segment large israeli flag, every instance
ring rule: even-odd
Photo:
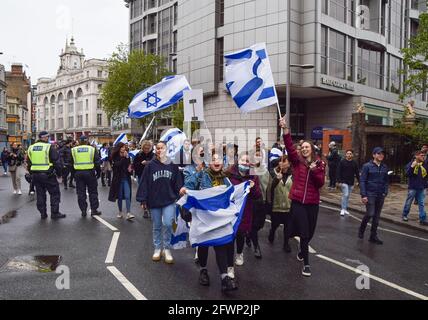
[[[182,219],[178,209],[178,207],[177,206],[176,214],[176,218],[173,225],[173,233],[171,239],[171,245],[174,250],[183,249],[187,247],[187,243],[189,232],[189,224],[188,224]]]
[[[271,68],[265,44],[261,43],[244,50],[230,54],[224,56],[226,65],[225,71],[226,87],[239,109],[243,112],[249,112],[261,109],[273,105],[278,104],[278,100]]]
[[[126,134],[125,133],[121,133],[123,134],[120,134],[116,140],[115,139],[114,146],[116,146],[120,143],[128,144],[128,139]]]
[[[180,129],[176,128],[171,128],[173,129],[170,129],[161,136],[160,141],[162,141],[166,143],[167,147],[167,156],[172,159],[180,150],[183,145],[185,140],[186,140],[186,136]]]
[[[223,245],[232,242],[236,235],[238,229],[241,222],[247,198],[250,191],[250,182],[245,182],[239,185],[223,186],[197,191],[188,190],[190,191],[176,203],[182,206],[192,213],[192,220],[189,233],[189,241],[193,247],[216,246]]]
[[[159,83],[142,91],[135,96],[128,107],[128,116],[131,118],[137,118],[139,119],[158,111],[165,109],[178,102],[183,98],[183,91],[192,89],[191,88],[185,76],[178,75],[166,77]]]

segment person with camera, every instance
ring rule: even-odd
[[[292,167],[292,171],[293,183],[288,197],[292,200],[290,212],[290,226],[288,236],[293,237],[297,236],[300,237],[300,250],[297,255],[297,260],[305,262],[302,271],[302,276],[311,277],[311,271],[309,263],[309,243],[313,237],[316,228],[319,209],[320,197],[320,190],[323,186],[325,182],[325,163],[316,156],[314,144],[308,141],[304,141],[301,145],[301,151],[299,155],[294,146],[286,120],[283,117],[280,121],[280,126],[283,130],[285,147]]]
[[[50,196],[51,214],[51,219],[55,220],[58,219],[66,218],[66,215],[59,212],[59,207],[61,196],[58,179],[61,179],[61,164],[57,150],[48,143],[49,137],[49,133],[43,130],[39,135],[39,141],[32,145],[30,147],[28,151],[28,166],[30,169],[36,191],[37,201],[37,207],[41,215],[42,220],[47,219],[47,201],[46,192],[48,192]]]

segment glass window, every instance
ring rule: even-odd
[[[389,43],[397,48],[402,48],[401,42],[402,38],[402,0],[391,0],[390,3],[390,18],[389,39]]]
[[[330,39],[329,50],[329,75],[341,79],[345,79],[345,67],[346,57],[345,46],[345,42],[346,36],[336,31],[330,30],[330,36],[329,41]]]
[[[355,8],[355,1],[353,0],[347,0],[347,24],[352,25],[350,26],[355,26],[355,13],[356,15]]]
[[[384,77],[383,72],[383,52],[378,51],[362,44],[359,44],[358,53],[358,72],[357,76],[358,80],[358,83],[370,86],[375,88],[382,89]]]
[[[321,0],[322,6],[322,13],[327,14],[328,14],[328,0]]]
[[[324,26],[322,26],[321,29],[321,73],[323,74],[327,74],[327,59],[328,55],[327,38],[327,31],[328,29]]]
[[[330,6],[329,11],[330,9],[329,15],[334,18],[340,21],[345,23],[346,22],[345,17],[346,19],[346,4],[347,0],[330,0]]]
[[[348,50],[347,57],[347,80],[349,81],[353,81],[354,77],[354,58],[355,40],[353,39],[348,37],[347,40],[347,52]]]
[[[72,116],[68,118],[68,128],[74,128],[74,117]]]
[[[399,72],[401,68],[401,60],[395,56],[389,55],[388,81],[387,90],[394,93],[399,94],[400,92],[401,85]]]
[[[102,114],[97,114],[97,126],[102,126]]]
[[[102,109],[102,100],[101,99],[97,99],[97,109]]]

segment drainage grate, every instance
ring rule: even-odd
[[[22,256],[11,259],[1,268],[0,267],[0,272],[41,272],[46,273],[55,271],[58,266],[62,260],[62,256],[56,255],[51,255],[49,256]]]

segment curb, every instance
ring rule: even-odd
[[[420,226],[414,225],[401,221],[402,220],[396,221],[398,220],[390,217],[392,216],[386,215],[381,215],[380,220],[383,221],[389,222],[397,225],[411,229],[428,233],[428,228],[425,228]],[[340,211],[340,206],[336,205],[338,204],[329,199],[324,197],[321,197],[321,201],[324,203],[331,205],[339,209]],[[363,216],[365,215],[365,211],[358,209],[357,210],[355,206],[349,206],[349,209]]]

